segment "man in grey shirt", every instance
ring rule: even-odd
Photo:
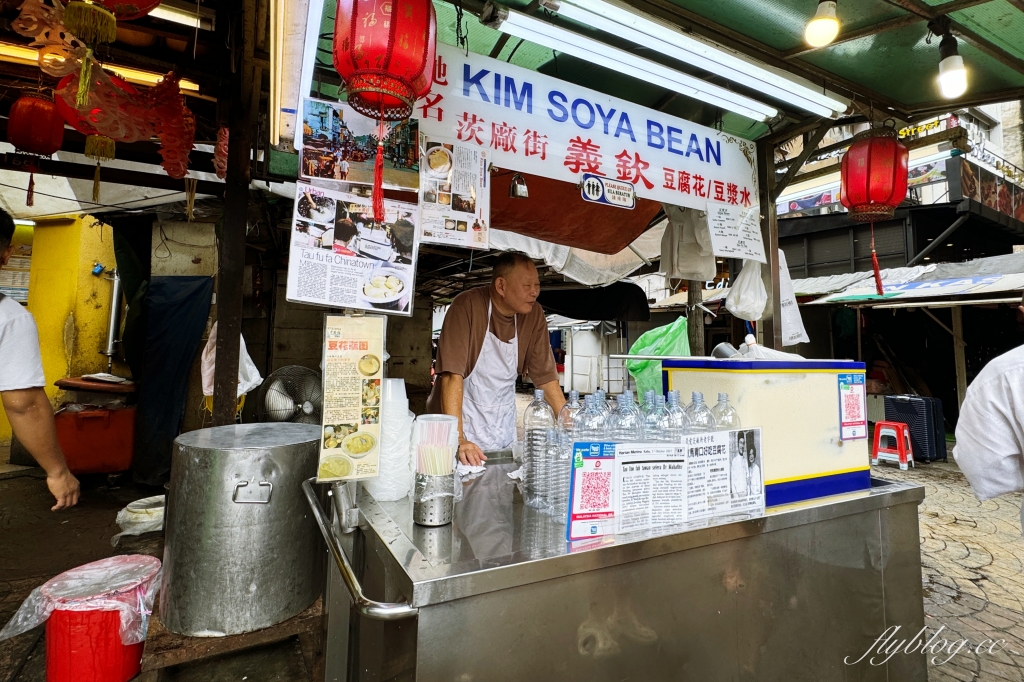
[[[74,506],[79,499],[79,482],[69,471],[57,438],[52,407],[44,391],[45,381],[41,361],[37,329],[31,314],[16,301],[0,294],[0,400],[16,436],[47,474],[47,486],[56,499],[53,511]],[[0,269],[6,265],[13,253],[14,222],[10,215],[0,209]]]

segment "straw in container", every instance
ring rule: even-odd
[[[457,418],[449,415],[424,415],[417,418],[413,432],[412,445],[418,473],[430,476],[444,476],[453,474],[458,444]]]

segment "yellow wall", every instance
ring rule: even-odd
[[[105,347],[111,285],[105,274],[98,277],[91,274],[94,263],[100,262],[110,269],[115,268],[112,229],[90,216],[85,217],[38,221],[34,231],[28,309],[33,315],[39,330],[41,354],[48,394],[55,407],[60,404],[64,393],[52,385],[60,378],[107,371],[107,358],[99,353]],[[9,423],[0,409],[0,444],[9,442],[11,434]],[[127,368],[116,361],[113,372],[127,376]]]

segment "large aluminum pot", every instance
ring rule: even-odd
[[[317,473],[319,426],[279,423],[233,425],[188,432],[176,438],[166,510],[164,568],[159,615],[169,631],[192,636],[219,636],[245,633],[277,624],[308,608],[322,592],[324,559],[322,540],[301,488],[302,482]]]

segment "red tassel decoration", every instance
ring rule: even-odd
[[[383,193],[384,149],[383,141],[379,141],[375,160],[374,173],[374,180],[372,200],[372,205],[374,217],[374,221],[378,224],[383,224],[385,217]]]
[[[870,224],[871,232],[871,253],[873,270],[877,293],[879,296],[883,296],[884,292],[879,263],[875,247],[874,225],[872,221]]]
[[[27,190],[26,199],[26,206],[30,207],[34,206],[34,171],[30,172],[30,177]]]

